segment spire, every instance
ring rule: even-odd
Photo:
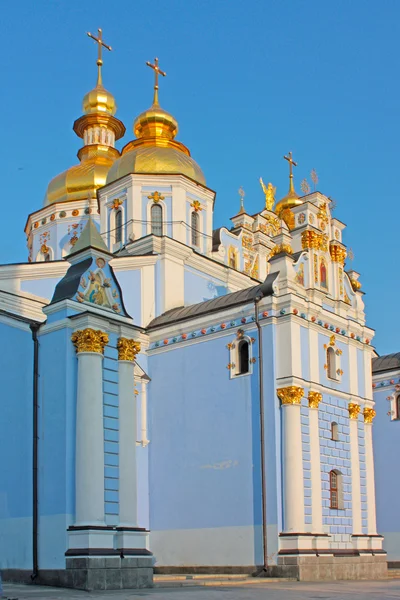
[[[245,192],[243,188],[241,186],[238,191],[240,198],[240,209],[238,214],[242,214],[245,213],[244,202]]]
[[[159,106],[158,93],[159,86],[158,85],[158,76],[161,75],[165,77],[166,73],[159,68],[158,64],[158,60],[157,56],[154,60],[154,64],[152,64],[148,61],[147,60],[146,65],[153,69],[155,77],[154,88],[153,106]]]
[[[75,254],[84,250],[91,248],[105,252],[110,253],[95,224],[90,216],[89,217],[88,221],[79,238],[75,245],[73,246],[71,254]]]

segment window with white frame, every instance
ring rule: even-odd
[[[335,380],[337,380],[338,379],[336,369],[336,356],[335,351],[333,347],[328,347],[327,352],[327,374],[328,378]]]
[[[343,490],[342,473],[336,469],[330,471],[329,475],[330,481],[330,508],[338,510],[343,509]]]
[[[151,233],[157,236],[163,236],[163,223],[162,206],[158,204],[153,204],[151,208]]]
[[[191,241],[192,245],[197,246],[199,246],[200,240],[199,241],[200,235],[200,230],[199,232],[200,225],[200,221],[199,214],[196,212],[194,210],[191,214]]]
[[[230,350],[230,362],[229,366],[231,377],[232,378],[239,376],[252,374],[253,364],[255,360],[252,355],[252,346],[254,339],[244,335],[243,330],[239,329],[237,333],[237,340],[227,345]]]
[[[332,422],[331,425],[331,440],[336,441],[340,440],[339,439],[338,430],[338,423],[336,422]]]
[[[118,209],[115,215],[115,242],[117,243],[121,243],[122,241],[122,211]]]

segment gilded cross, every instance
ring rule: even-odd
[[[241,186],[238,191],[240,198],[240,209],[239,214],[240,214],[245,212],[244,206],[244,202],[245,192],[243,188]]]
[[[102,30],[100,27],[98,30],[98,38],[89,32],[86,34],[95,41],[98,45],[98,56],[97,60],[98,72],[98,78],[97,85],[102,85],[101,72],[101,68],[103,64],[102,57],[102,49],[103,47],[110,51],[112,50],[111,46],[107,45],[103,40],[102,35]]]
[[[297,166],[297,164],[292,158],[292,153],[291,150],[288,154],[288,156],[284,156],[284,160],[285,159],[289,162],[290,168],[290,178],[293,178],[293,172],[292,168],[293,166]]]
[[[159,75],[166,77],[166,72],[162,71],[159,67],[158,64],[158,60],[157,56],[154,60],[154,64],[150,63],[152,62],[147,61],[146,64],[148,66],[154,70],[155,77],[154,90],[154,96],[153,103],[154,105],[158,105],[158,90],[159,88],[158,83],[158,79]]]

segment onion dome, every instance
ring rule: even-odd
[[[77,136],[83,139],[84,145],[78,152],[79,164],[73,166],[51,180],[48,186],[44,202],[45,205],[61,202],[80,200],[95,197],[97,189],[105,185],[108,173],[115,160],[121,155],[115,147],[115,141],[121,138],[125,132],[124,124],[114,116],[117,108],[114,96],[103,87],[101,70],[102,64],[101,53],[99,49],[98,66],[98,74],[96,86],[83,97],[83,115],[74,122],[73,129]],[[102,42],[101,31],[99,29],[99,39],[89,34],[100,45],[112,50]]]
[[[289,152],[288,155],[283,157],[289,162],[290,173],[289,171],[289,189],[288,194],[277,203],[274,210],[279,217],[285,209],[289,209],[301,204],[303,204],[303,200],[299,197],[295,190],[293,180],[293,172],[292,167],[298,164],[292,160],[292,152]]]
[[[155,82],[153,103],[151,107],[140,114],[134,121],[133,130],[136,138],[124,147],[119,158],[115,162],[108,173],[107,184],[115,181],[128,174],[140,173],[145,174],[182,174],[205,186],[205,177],[200,167],[191,157],[189,149],[183,144],[175,139],[178,132],[178,124],[175,118],[158,104],[158,74],[165,75],[158,67],[158,58],[153,65],[147,63],[155,72]]]

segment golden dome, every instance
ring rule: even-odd
[[[73,166],[51,180],[48,186],[45,198],[44,205],[60,202],[79,200],[85,200],[89,197],[95,197],[97,189],[105,185],[108,173],[110,168],[119,156],[119,152],[114,148],[110,146],[104,146],[93,145],[82,147],[77,156],[82,160],[80,164]]]
[[[147,174],[183,174],[201,184],[206,185],[204,174],[199,166],[190,156],[178,149],[171,147],[165,147],[154,145],[142,146],[134,148],[127,152],[123,152],[122,156],[116,160],[108,172],[107,183],[112,182],[128,174],[140,173]]]
[[[125,132],[124,124],[114,117],[117,108],[114,96],[102,86],[100,67],[96,88],[86,94],[83,100],[84,114],[74,122],[73,128],[77,136],[84,139],[84,146],[78,151],[79,164],[73,166],[50,181],[44,201],[45,206],[52,203],[79,200],[85,200],[89,197],[95,197],[97,189],[105,185],[108,172],[113,163],[120,155],[119,151],[114,147],[115,141],[121,138]]]
[[[290,209],[295,206],[303,204],[303,200],[301,200],[295,190],[293,180],[293,171],[292,167],[298,164],[293,160],[292,156],[292,152],[288,152],[288,156],[284,156],[284,159],[288,161],[289,165],[289,190],[288,194],[277,203],[274,210],[279,217],[285,209]]]
[[[105,113],[112,115],[116,114],[117,106],[114,96],[104,88],[101,84],[97,84],[95,88],[88,92],[83,99],[83,110],[84,114]]]
[[[107,179],[108,184],[126,175],[138,173],[147,174],[182,174],[203,185],[206,184],[204,175],[198,164],[192,159],[188,148],[183,144],[175,139],[178,132],[178,123],[172,115],[160,107],[158,99],[158,75],[167,75],[158,68],[158,60],[156,57],[154,65],[147,63],[155,72],[155,79],[153,103],[151,107],[143,112],[135,119],[133,128],[136,138],[125,146],[121,153],[121,157],[116,160],[109,172]]]

